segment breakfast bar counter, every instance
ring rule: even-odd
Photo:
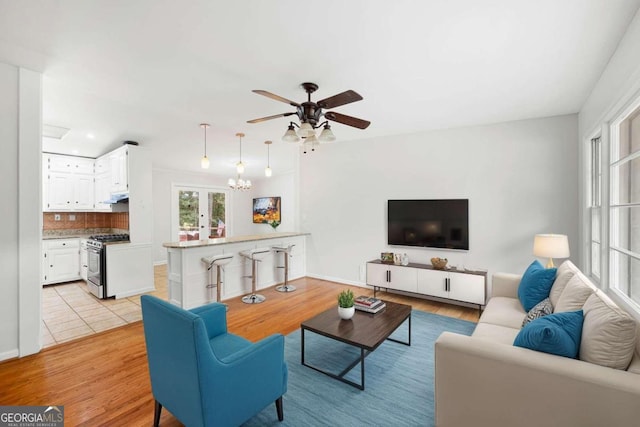
[[[224,266],[222,272],[221,301],[251,293],[251,277],[251,262],[241,255],[240,252],[261,248],[267,248],[271,251],[257,266],[257,290],[265,288],[284,282],[284,254],[276,252],[273,248],[287,247],[293,244],[289,260],[289,280],[293,280],[304,276],[306,272],[305,247],[307,233],[293,232],[273,232],[268,234],[238,236],[222,238],[164,243],[168,251],[167,270],[167,280],[170,302],[183,308],[188,309],[216,301],[217,297],[215,285],[217,280],[215,267],[208,269],[209,265],[203,259],[218,255],[231,254],[233,258],[230,263]]]

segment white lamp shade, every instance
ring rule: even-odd
[[[228,185],[231,187],[234,187],[236,185],[236,181],[232,178],[231,177],[228,181]]]
[[[570,253],[567,235],[551,234],[539,234],[534,237],[533,254],[534,256],[546,258],[569,258]]]
[[[206,169],[208,169],[210,166],[210,162],[207,156],[204,156],[201,160],[201,168]]]
[[[267,177],[271,177],[272,175],[272,170],[268,165],[265,169],[265,176]]]
[[[236,164],[237,173],[240,174],[244,173],[245,169],[245,168],[244,164],[241,161]]]
[[[329,127],[325,127],[320,134],[318,138],[319,142],[332,142],[336,140],[336,138],[332,131]]]
[[[291,126],[285,133],[282,138],[283,143],[284,142],[292,142],[294,143],[299,141],[300,139],[293,128]]]
[[[312,135],[315,135],[315,131],[311,125],[307,122],[303,122],[298,131],[298,135],[303,138],[308,137]]]

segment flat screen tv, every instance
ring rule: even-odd
[[[469,250],[468,199],[443,199],[439,200],[388,200],[388,245],[428,247],[464,250]]]

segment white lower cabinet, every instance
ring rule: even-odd
[[[80,271],[80,239],[75,238],[69,239],[55,239],[43,241],[43,284],[49,284],[77,280],[81,278]]]
[[[401,266],[367,263],[367,283],[372,286],[401,290],[409,292],[417,292],[417,270]]]
[[[88,279],[88,260],[87,243],[87,239],[80,239],[80,275],[82,279],[86,282]]]
[[[411,264],[403,266],[383,264],[379,261],[372,261],[367,263],[367,285],[382,288],[404,291],[480,305],[484,305],[486,297],[486,272],[466,272],[435,270],[432,266],[424,264]]]

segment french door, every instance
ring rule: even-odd
[[[212,238],[226,237],[228,229],[227,207],[228,195],[226,190],[215,188],[178,185],[173,185],[172,192],[172,231],[173,237],[180,241],[195,240],[204,240]]]

